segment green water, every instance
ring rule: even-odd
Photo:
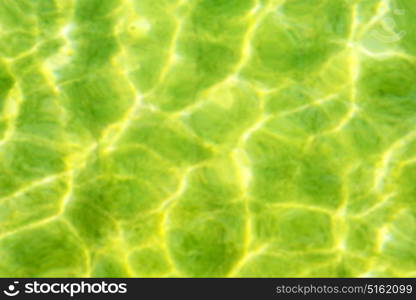
[[[0,258],[0,276],[53,277],[132,277],[263,277],[267,276],[300,277],[416,276],[416,129],[416,2],[411,0],[50,0],[0,0]]]

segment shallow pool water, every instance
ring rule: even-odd
[[[416,129],[416,2],[412,0],[58,0],[1,0],[0,5],[0,257],[0,276],[7,277],[306,277],[396,277],[416,276]]]

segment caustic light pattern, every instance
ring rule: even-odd
[[[416,276],[416,2],[411,0],[32,0],[0,0],[0,276],[75,277],[301,277]]]

